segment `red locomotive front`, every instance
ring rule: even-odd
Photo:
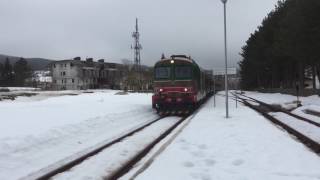
[[[206,95],[205,80],[205,76],[200,69],[196,63],[189,57],[182,55],[175,55],[168,59],[163,59],[156,63],[154,69],[154,94],[152,98],[152,106],[159,112],[182,113],[187,112],[191,112]]]

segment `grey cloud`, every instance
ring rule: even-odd
[[[134,28],[135,17],[139,17],[141,37],[141,42],[143,46],[142,55],[142,64],[152,65],[160,57],[161,53],[170,54],[181,53],[191,55],[198,61],[200,65],[209,69],[223,66],[223,12],[221,0],[163,0],[153,1],[147,0],[29,0],[1,0],[0,5],[0,21],[2,26],[0,30],[0,53],[5,54],[29,57],[40,57],[58,59],[71,58],[75,56],[102,58],[119,63],[122,58],[132,58],[132,52],[130,48],[132,42],[131,33]],[[256,28],[267,14],[274,6],[277,0],[266,1],[262,0],[228,0],[228,42],[230,66],[235,66],[240,59],[239,52],[249,36]]]

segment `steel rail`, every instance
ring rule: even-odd
[[[284,108],[278,108],[266,103],[251,97],[245,95],[241,95],[254,101],[265,106],[269,107],[271,110],[284,113],[295,118],[309,123],[314,125],[318,127],[320,127],[320,123],[318,123],[309,119],[306,118],[292,113],[288,111],[283,109]]]
[[[64,172],[81,163],[85,160],[97,154],[103,150],[121,141],[126,138],[131,136],[140,131],[153,124],[166,117],[167,116],[163,116],[156,119],[137,128],[125,134],[120,137],[113,140],[97,148],[93,149],[93,150],[78,157],[68,162],[41,175],[34,178],[32,179],[41,180],[45,180],[49,179],[54,176],[60,173]]]
[[[41,173],[42,169],[37,172],[32,173],[21,179],[27,179],[31,177],[36,180],[46,180],[51,178],[58,174],[65,172],[69,170],[77,165],[81,164],[82,162],[91,157],[96,155],[102,151],[115,144],[127,138],[159,121],[168,116],[162,116],[158,118],[139,127],[105,144],[86,153],[61,165],[51,169],[44,173]],[[192,115],[193,114],[187,114],[189,115],[183,117],[177,122],[167,130],[163,133],[155,140],[150,144],[141,152],[137,155],[135,159],[133,159],[129,162],[126,164],[131,164],[138,161],[147,153],[159,142],[163,139],[186,119]],[[127,172],[129,166],[131,166],[132,165],[128,165],[127,167],[122,166],[127,170],[121,170],[116,173],[115,172],[111,178],[116,177],[123,174],[125,172]],[[40,175],[35,174],[39,172]]]
[[[320,143],[313,140],[302,133],[298,131],[286,124],[274,117],[270,115],[257,106],[250,104],[252,103],[247,102],[247,99],[242,98],[238,96],[242,100],[245,105],[261,114],[266,118],[276,125],[280,127],[286,131],[290,134],[294,136],[302,143],[313,151],[317,154],[320,155]],[[268,108],[270,108],[269,105]]]
[[[143,158],[158,144],[169,135],[182,123],[187,119],[192,118],[197,114],[202,107],[202,106],[207,100],[207,99],[212,96],[207,96],[193,113],[188,116],[184,117],[183,117],[177,122],[163,133],[137,154],[132,158],[128,161],[121,167],[113,173],[110,175],[103,178],[106,180],[114,180],[118,179],[124,175],[131,170],[134,166],[136,164]]]
[[[165,138],[176,128],[186,119],[187,119],[187,117],[183,117],[177,122],[163,133],[149,144],[141,151],[128,161],[120,168],[110,175],[106,177],[103,178],[106,180],[114,180],[118,179],[131,170],[133,166],[149,153],[159,142]]]

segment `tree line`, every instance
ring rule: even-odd
[[[16,62],[12,65],[10,62],[10,60],[7,56],[5,63],[4,64],[0,63],[0,87],[11,86],[24,86],[25,84],[25,80],[31,77],[32,75],[32,71],[28,64],[28,62],[23,58],[21,58]]]
[[[306,78],[312,81],[312,88],[316,90],[316,76],[320,77],[320,0],[280,0],[273,11],[269,13],[262,23],[246,42],[246,45],[242,47],[241,55],[243,59],[239,62],[241,79],[240,84],[242,89],[273,88],[284,88],[288,89],[298,87],[304,90]]]

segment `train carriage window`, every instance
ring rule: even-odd
[[[170,78],[170,67],[157,67],[155,71],[155,78],[158,79],[166,79]]]
[[[192,77],[192,71],[191,67],[187,66],[178,66],[176,67],[175,68],[175,77],[179,79],[188,79]]]

